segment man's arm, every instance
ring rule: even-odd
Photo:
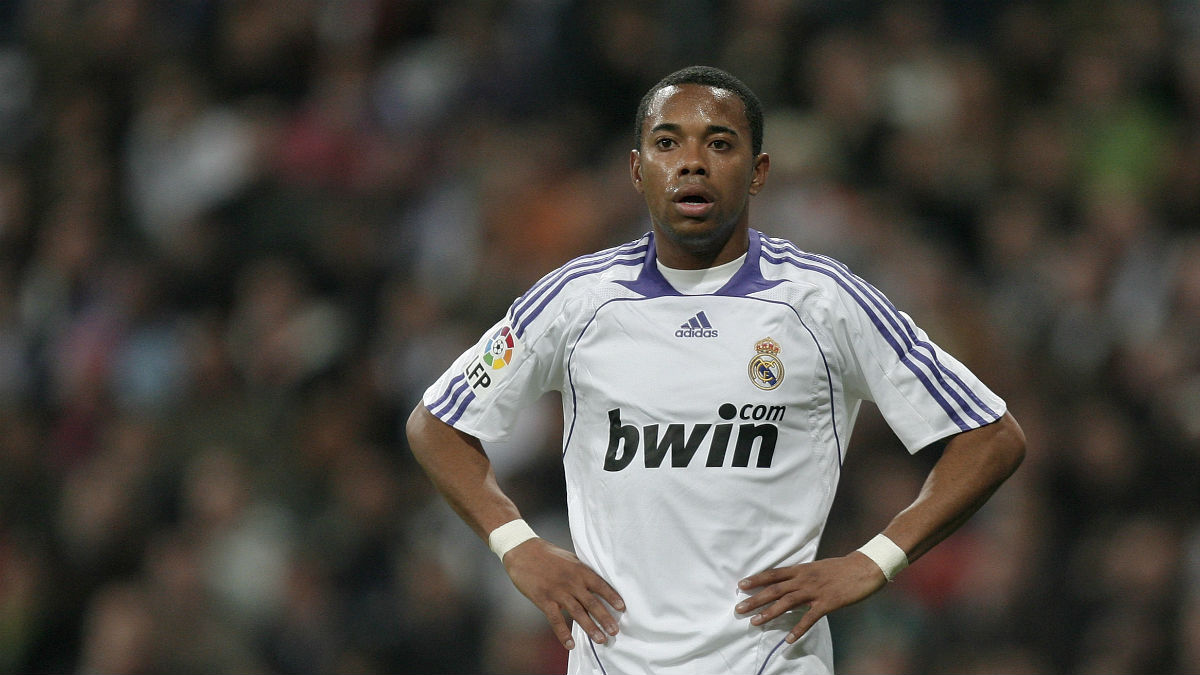
[[[1001,419],[991,424],[956,435],[949,442],[928,476],[916,500],[893,519],[883,533],[905,551],[910,562],[914,561],[954,531],[976,512],[1021,463],[1025,452],[1025,436],[1012,415],[1006,413]],[[736,611],[743,614],[761,610],[750,621],[759,626],[794,608],[808,605],[808,609],[786,638],[789,643],[798,639],[822,617],[835,610],[861,601],[886,585],[887,580],[879,566],[861,552],[855,551],[845,556],[765,571],[751,576],[741,582],[742,589],[760,589],[755,594],[738,605]]]
[[[504,555],[503,564],[515,586],[544,612],[556,636],[568,650],[574,646],[564,614],[580,624],[595,642],[605,643],[607,634],[617,634],[617,622],[600,599],[619,611],[624,609],[623,600],[609,584],[570,552],[538,537],[519,544]],[[516,506],[500,489],[489,461],[478,439],[455,429],[434,416],[419,403],[408,419],[406,431],[412,453],[449,504],[486,542],[493,529],[521,517]]]

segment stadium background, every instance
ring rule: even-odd
[[[439,502],[405,450],[401,422],[428,382],[538,276],[577,254],[634,238],[648,227],[626,173],[635,100],[660,75],[693,62],[729,68],[764,98],[772,181],[753,206],[756,226],[842,259],[881,288],[1006,398],[1031,439],[1027,463],[977,517],[880,595],[835,617],[841,672],[1200,673],[1200,5],[1190,0],[1131,1],[549,0],[468,1],[244,0],[10,0],[0,3],[0,672],[561,673],[565,656],[483,546]],[[930,457],[910,460],[868,408],[854,437],[825,549],[840,554],[863,542],[914,495]],[[546,400],[495,453],[499,474],[539,531],[565,542],[554,401]]]

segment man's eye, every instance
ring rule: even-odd
[[[721,139],[714,139],[711,144],[714,149],[721,150],[725,150],[730,148],[731,146],[729,142],[725,140]]]
[[[662,149],[666,149],[674,146],[674,140],[670,138],[659,138],[655,143],[656,147]]]

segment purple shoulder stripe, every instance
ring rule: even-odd
[[[516,299],[513,304],[514,315],[519,312],[559,279],[569,270],[577,266],[584,265],[612,254],[614,250],[622,247],[615,247],[615,249],[608,249],[580,256],[572,259],[558,268],[546,274],[535,283],[523,294]]]
[[[580,276],[601,271],[615,265],[640,264],[647,249],[647,236],[642,239],[574,259],[543,278],[515,301],[509,311],[509,322],[518,336],[522,336],[529,323],[534,320],[569,281]],[[431,413],[451,426],[459,420],[476,397],[465,376],[460,374],[450,380],[440,397],[428,406]],[[625,260],[632,255],[632,262]]]
[[[958,376],[937,359],[935,348],[928,342],[918,339],[912,326],[881,292],[854,274],[844,265],[834,259],[801,251],[790,242],[764,238],[764,258],[775,264],[784,264],[819,273],[835,281],[854,299],[907,368],[912,372],[960,429],[967,430],[974,427],[964,420],[960,412],[971,418],[978,425],[986,424],[998,418]],[[964,392],[974,406],[963,397]]]
[[[545,275],[528,290],[513,302],[511,313],[512,318],[515,322],[537,299],[551,288],[566,275],[579,268],[615,257],[630,253],[644,253],[647,244],[646,237],[614,247],[574,258],[555,270]]]
[[[460,419],[468,406],[476,397],[473,390],[467,389],[467,395],[462,398],[462,400],[450,416],[443,419],[446,423],[452,426]]]
[[[647,240],[643,239],[595,254],[578,258],[546,277],[527,293],[517,300],[514,304],[510,319],[517,337],[522,337],[529,324],[539,316],[551,300],[555,298],[570,281],[580,277],[601,272],[615,266],[626,266],[641,265],[648,247]]]
[[[895,318],[902,329],[902,336],[907,344],[913,345],[914,354],[932,368],[936,364],[937,369],[956,384],[960,391],[966,394],[979,409],[991,419],[984,420],[974,415],[970,407],[965,405],[967,411],[978,423],[985,424],[999,419],[999,414],[986,405],[968,385],[952,370],[938,360],[937,351],[932,344],[919,338],[912,320],[904,314],[880,291],[872,285],[853,275],[845,264],[826,256],[818,256],[843,270],[853,278],[859,280],[866,290],[886,306],[888,315]],[[933,363],[929,363],[917,348],[924,350]]]

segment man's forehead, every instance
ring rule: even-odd
[[[662,88],[654,94],[648,107],[648,117],[660,117],[665,114],[676,113],[698,109],[707,114],[734,114],[742,124],[746,124],[744,105],[736,93],[729,90],[708,85],[689,83],[677,85],[670,85]]]

